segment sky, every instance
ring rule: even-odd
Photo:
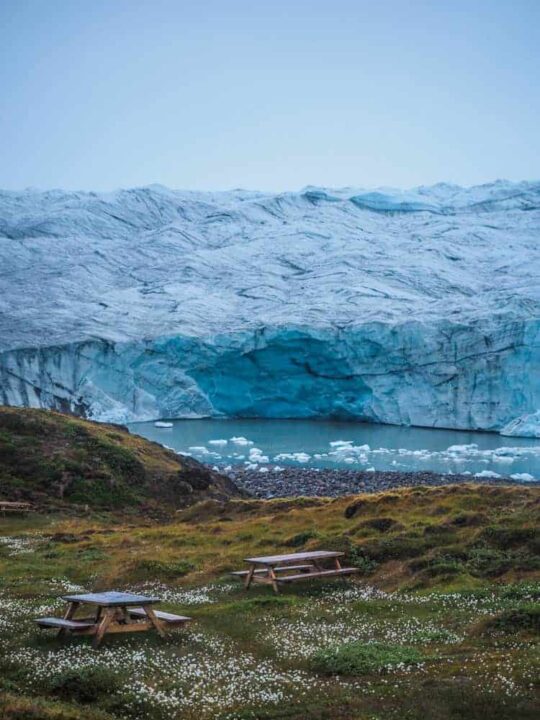
[[[371,187],[382,186],[407,187],[444,181],[470,185],[499,179],[540,179],[540,0],[158,0],[0,0],[0,187],[13,190],[27,187],[105,190],[159,183],[173,188],[211,190],[242,188],[272,191],[295,190],[307,185]]]

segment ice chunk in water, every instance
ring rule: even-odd
[[[527,482],[533,482],[536,480],[535,479],[531,474],[527,473],[515,473],[510,476],[510,477],[515,480]]]

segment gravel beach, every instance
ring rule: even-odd
[[[409,472],[334,470],[324,469],[289,467],[276,471],[269,467],[267,472],[248,470],[239,465],[226,473],[234,482],[255,497],[265,499],[279,497],[304,496],[328,496],[332,497],[367,492],[377,492],[394,488],[425,485],[442,485],[459,483],[508,484],[516,485],[522,483],[511,479],[478,477],[464,474],[459,475],[439,474],[431,472]]]

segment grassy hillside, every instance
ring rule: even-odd
[[[180,574],[192,582],[205,581],[240,566],[245,555],[293,552],[320,548],[342,550],[351,563],[362,568],[363,575],[379,587],[391,590],[436,587],[475,588],[491,581],[506,582],[540,577],[540,492],[537,488],[517,486],[488,486],[471,484],[428,488],[423,487],[334,499],[318,498],[277,499],[269,501],[233,499],[225,503],[213,500],[203,501],[178,512],[175,521],[157,525],[150,522],[122,525],[116,516],[114,525],[85,518],[58,519],[26,562],[25,573],[32,575],[45,564],[59,574],[82,580],[91,574],[95,586],[108,587],[116,582],[177,579]],[[181,574],[177,568],[180,559],[186,569]],[[15,570],[21,571],[22,556]],[[28,520],[35,528],[37,520]]]
[[[131,434],[122,426],[94,423],[56,412],[33,409],[0,407],[0,499],[31,501],[38,510],[79,506],[99,510],[159,509],[177,508],[207,497],[225,498],[239,493],[230,481],[189,458],[179,456],[160,445]]]
[[[538,545],[540,491],[533,487],[490,487],[471,485],[419,488],[330,500],[319,498],[264,501],[230,500],[224,504],[209,499],[180,511],[172,522],[157,525],[149,520],[94,519],[47,515],[0,520],[0,691],[0,717],[4,720],[111,720],[118,718],[157,720],[399,720],[492,720],[495,706],[498,720],[531,720],[537,716],[540,576]],[[71,590],[135,589],[162,597],[164,608],[194,617],[191,629],[174,633],[164,642],[148,634],[107,639],[103,649],[95,653],[84,638],[60,642],[32,625],[33,616],[62,612],[59,596]],[[318,548],[342,548],[363,573],[350,581],[297,585],[275,597],[267,587],[257,587],[247,593],[226,574],[250,555]]]

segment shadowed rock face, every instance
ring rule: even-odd
[[[399,424],[496,430],[540,408],[539,275],[540,183],[497,183],[468,189],[443,185],[406,192],[317,189],[277,195],[239,191],[227,193],[187,193],[153,187],[108,194],[49,192],[0,193],[0,267],[2,287],[0,325],[0,401],[6,404],[65,409],[91,418],[121,422],[167,417],[232,416],[293,417],[333,417]]]

